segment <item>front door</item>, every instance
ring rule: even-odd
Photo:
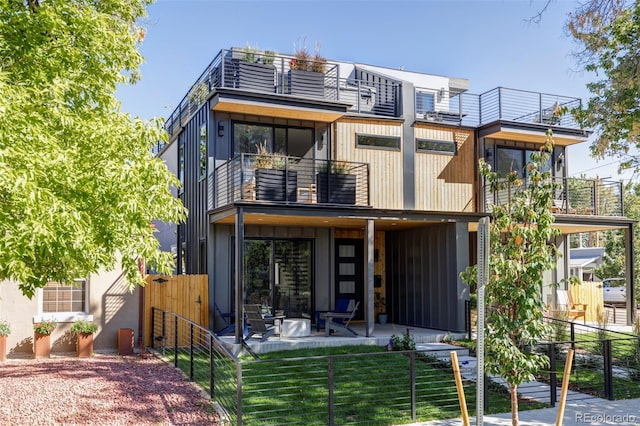
[[[355,299],[360,305],[354,319],[361,320],[364,318],[363,310],[364,302],[363,298],[364,290],[364,270],[363,266],[364,250],[363,240],[359,239],[335,239],[335,269],[336,273],[335,280],[336,290],[335,288],[336,300],[340,298]]]

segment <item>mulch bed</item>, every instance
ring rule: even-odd
[[[152,356],[145,359],[135,356],[123,357],[115,355],[97,355],[92,358],[81,359],[70,357],[39,360],[8,360],[0,365],[0,425],[206,425],[216,425],[220,419],[210,401],[197,386],[185,380],[180,371]]]

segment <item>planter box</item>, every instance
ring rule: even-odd
[[[269,93],[275,93],[275,67],[272,65],[257,63],[252,63],[241,61],[236,62],[236,88]]]
[[[344,204],[356,205],[356,175],[349,174],[319,173],[316,176],[316,180],[318,195],[318,203]]]
[[[318,72],[302,70],[289,70],[289,93],[293,95],[305,96],[306,97],[324,98],[324,74]]]
[[[6,348],[7,336],[5,335],[0,335],[0,362],[2,362],[6,361]]]
[[[134,341],[134,330],[131,328],[120,328],[118,331],[118,351],[119,355],[124,356],[133,355]]]
[[[44,334],[34,333],[34,350],[33,348],[35,358],[50,358],[50,334]]]
[[[78,357],[83,358],[91,357],[93,354],[93,333],[77,333],[77,353]]]
[[[260,169],[255,169],[255,184],[256,200],[283,201],[296,202],[297,178],[297,171],[290,170]]]

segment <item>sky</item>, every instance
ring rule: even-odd
[[[144,79],[134,86],[120,87],[117,92],[123,111],[143,118],[168,117],[195,81],[221,49],[247,45],[289,54],[305,40],[310,51],[318,43],[321,55],[329,59],[350,61],[439,75],[470,79],[469,93],[479,94],[499,86],[581,98],[585,103],[589,96],[586,84],[596,78],[593,74],[580,71],[571,53],[578,48],[564,30],[568,13],[574,11],[578,3],[566,0],[553,0],[537,25],[529,20],[545,6],[545,1],[534,0],[470,1],[395,0],[298,0],[294,1],[194,0],[158,0],[149,9],[143,24],[148,31],[140,50],[146,60],[140,70]],[[590,141],[569,148],[567,165],[570,175],[628,180],[632,177],[630,171],[618,175],[616,158],[607,158],[597,161],[589,155]]]

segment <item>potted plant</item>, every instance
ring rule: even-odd
[[[56,327],[56,323],[52,321],[46,320],[42,321],[34,324],[34,354],[35,358],[46,358],[50,357],[50,336]]]
[[[10,328],[10,324],[5,320],[0,320],[0,362],[6,361],[6,345],[7,337],[11,332]]]
[[[85,320],[76,320],[70,329],[71,333],[76,334],[77,340],[77,353],[78,357],[91,357],[93,353],[93,336],[98,328],[95,323]]]
[[[297,177],[297,171],[288,169],[288,157],[281,153],[273,153],[269,151],[265,143],[258,146],[258,154],[255,161],[255,188],[257,200],[282,201],[296,201]]]
[[[343,204],[350,204],[352,205],[356,203],[356,188],[357,176],[350,173],[350,167],[348,163],[343,161],[334,161],[330,160],[321,162],[318,167],[318,172],[316,176],[316,182],[318,194],[318,202],[322,203]]]
[[[384,296],[380,293],[376,292],[375,295],[375,299],[374,304],[376,309],[378,313],[378,322],[381,324],[386,324],[388,319],[386,311],[386,300]]]
[[[326,70],[326,59],[319,54],[319,45],[317,42],[315,48],[315,54],[312,55],[307,49],[305,40],[299,48],[297,48],[289,64],[289,90],[290,94],[324,98],[324,74]]]
[[[234,87],[248,90],[272,93],[275,91],[275,80],[276,70],[273,64],[275,56],[275,52],[271,51],[262,51],[248,44],[245,48],[235,49],[232,62],[232,70],[234,70],[235,83]],[[240,54],[234,54],[236,50]]]

